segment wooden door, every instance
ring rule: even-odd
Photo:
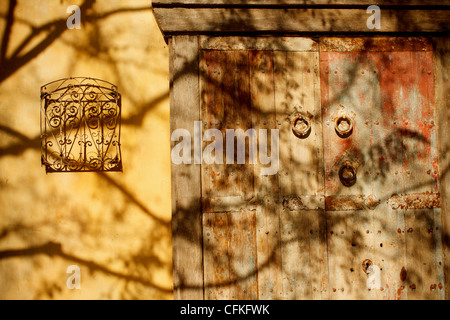
[[[247,148],[245,164],[202,164],[203,246],[205,299],[299,299],[322,298],[327,288],[323,166],[318,44],[311,39],[297,38],[260,39],[250,38],[205,38],[201,41],[200,62],[201,117],[204,131],[212,128],[220,130],[225,137],[226,130],[239,128],[246,132],[251,128],[258,133],[265,128],[269,134],[278,129],[279,139],[279,157],[277,173],[269,175],[260,174],[263,165],[260,160],[250,164]],[[300,139],[293,134],[291,123],[297,112],[312,116],[309,138]],[[267,150],[273,150],[272,139],[268,139]],[[266,142],[258,139],[258,149]],[[227,150],[222,150],[225,159]],[[203,142],[205,147],[211,142]]]
[[[423,39],[382,38],[350,39],[322,39],[320,57],[322,110],[324,122],[324,149],[327,234],[327,245],[331,298],[374,299],[444,299],[444,287],[439,188],[439,174],[437,149],[432,48],[429,42]],[[350,162],[356,172],[356,179],[351,186],[344,186],[339,173],[345,162]],[[340,116],[350,118],[354,130],[346,137],[340,136],[336,126]],[[367,281],[371,275],[367,268],[372,265],[372,272],[377,272],[380,282],[376,287],[368,286]]]
[[[435,126],[432,48],[424,39],[340,39],[325,38],[318,41],[306,38],[291,38],[199,37],[199,82],[201,133],[215,133],[203,137],[202,151],[210,150],[215,140],[214,153],[201,163],[201,216],[203,285],[205,299],[368,299],[443,298],[444,290],[440,219],[436,131]],[[274,151],[276,146],[270,136],[278,132],[278,166],[275,174],[265,175],[261,174],[266,165],[258,157],[252,163],[249,138],[253,129],[258,138],[256,147]],[[245,162],[239,163],[236,150],[232,156],[226,142],[229,129],[247,132]],[[375,276],[372,272],[377,272],[377,287],[369,286],[367,278]],[[265,140],[258,134],[265,129],[269,137]],[[233,138],[232,148],[236,148],[238,139]]]

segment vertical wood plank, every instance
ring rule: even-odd
[[[207,213],[203,214],[204,235],[205,299],[216,300],[222,299],[253,300],[258,299],[257,284],[257,274],[256,265],[257,261],[256,248],[256,243],[255,212],[244,210],[240,212],[216,213]]]
[[[437,252],[440,246],[437,245],[437,241],[441,241],[439,236],[437,240],[436,234],[441,232],[439,227],[435,222],[434,210],[409,210],[406,214],[406,221],[407,233],[406,237],[407,259],[407,279],[405,287],[407,291],[407,298],[413,300],[421,299],[430,300],[438,299],[443,290],[443,282],[438,282],[437,274],[440,268],[435,259]]]
[[[203,269],[202,246],[201,197],[200,165],[184,164],[176,165],[172,163],[171,171],[172,213],[173,274],[174,278],[174,299],[203,299]],[[179,128],[186,129],[194,136],[193,127],[195,121],[199,120],[200,110],[198,75],[198,38],[194,36],[177,36],[170,39],[170,60],[171,90],[170,94],[171,132]],[[176,142],[172,142],[172,148]]]
[[[229,239],[230,231],[232,226],[229,226],[228,213],[205,213],[203,216],[204,240],[204,267],[205,297],[206,300],[221,300],[230,299],[230,256]]]
[[[200,51],[200,63],[201,77],[200,81],[201,97],[201,112],[202,126],[203,130],[214,129],[220,130],[223,137],[223,122],[224,114],[223,97],[222,78],[225,71],[223,68],[223,56],[220,51]],[[226,164],[222,163],[214,163],[212,164],[202,163],[202,195],[203,199],[226,195],[226,182],[224,173]],[[220,156],[224,159],[225,150],[223,147],[215,150],[218,154],[213,154],[216,158]],[[202,150],[212,142],[203,141]]]
[[[223,164],[210,164],[204,163],[202,167],[202,194],[205,202],[214,198],[229,197],[240,197],[246,200],[253,198],[253,164],[249,164],[249,141],[246,142],[245,164],[239,164],[237,157],[237,138],[234,139],[234,158],[228,160],[226,155],[227,129],[236,132],[239,128],[245,133],[252,127],[249,85],[249,76],[248,53],[244,51],[224,51],[212,50],[206,51],[202,50],[200,62],[201,74],[201,85],[202,99],[201,104],[203,127],[204,131],[215,128],[221,132],[223,139],[223,148],[216,150],[222,154]],[[213,142],[203,141],[203,149]]]
[[[311,236],[311,249],[310,254],[311,268],[312,298],[315,300],[325,300],[329,299],[330,290],[329,289],[328,257],[327,250],[327,235],[326,214],[324,210],[314,211],[314,216],[311,220],[310,232]]]
[[[283,210],[281,214],[281,233],[282,247],[281,251],[282,255],[283,285],[283,298],[293,300],[312,299],[311,262],[310,257],[311,247],[310,234],[309,232],[311,223],[310,219],[310,215],[314,216],[314,212],[300,211],[291,211]]]
[[[245,201],[238,201],[243,207],[243,211],[235,212],[236,208],[228,208],[231,212],[220,212],[216,206],[204,206],[204,253],[205,295],[206,299],[256,299],[258,295],[257,289],[256,252],[256,225],[255,212],[246,208],[245,200],[253,199],[253,164],[249,164],[248,141],[246,151],[245,164],[239,164],[237,157],[237,138],[234,142],[234,157],[227,159],[226,144],[227,130],[233,130],[242,129],[244,132],[252,126],[250,96],[248,51],[228,51],[210,50],[201,51],[200,66],[201,74],[200,85],[202,94],[201,115],[204,130],[218,129],[222,135],[224,148],[218,151],[222,153],[223,159],[223,164],[203,164],[202,181],[202,193],[205,204],[218,203],[223,207],[231,199],[240,198]],[[212,142],[205,141],[203,148]]]
[[[281,215],[281,239],[282,243],[281,252],[282,256],[283,288],[283,299],[305,299],[309,300],[314,299],[327,299],[328,295],[328,280],[326,250],[325,233],[326,224],[324,211],[312,210],[308,210],[290,211],[283,207]]]
[[[256,237],[256,215],[254,210],[243,210],[240,212],[233,212],[228,214],[229,224],[232,228],[229,232],[230,278],[233,283],[230,294],[230,299],[245,300],[254,300],[258,299],[257,273],[257,260]]]
[[[441,227],[443,254],[442,258],[440,262],[444,265],[443,278],[444,291],[446,300],[450,299],[450,238],[450,176],[449,172],[450,164],[450,158],[449,154],[450,146],[450,137],[448,130],[450,123],[450,113],[449,109],[450,101],[450,77],[448,72],[450,64],[450,41],[449,37],[433,38],[433,58],[435,81],[436,110],[438,127],[437,132],[438,137],[439,167],[441,168],[440,177],[441,219]]]
[[[257,200],[261,204],[257,209],[257,215],[256,219],[257,231],[258,273],[258,290],[260,299],[274,299],[282,297],[281,247],[279,207],[276,200],[279,193],[278,186],[277,175],[261,175],[261,165],[259,161],[255,168],[255,192]],[[271,149],[270,139],[271,135],[270,129],[276,129],[276,113],[274,91],[273,56],[273,52],[269,51],[250,51],[250,87],[254,128],[257,130],[264,129],[268,129],[267,149],[269,153]],[[262,144],[267,142],[259,140],[258,145],[260,149]]]
[[[298,210],[289,206],[281,208],[281,255],[283,278],[283,299],[327,299],[328,279],[326,249],[326,224],[324,212],[320,210],[306,210],[310,206],[310,209],[323,207],[323,188],[322,124],[320,98],[319,59],[318,52],[290,52],[274,51],[274,79],[276,112],[277,124],[280,129],[280,168],[279,175],[280,201],[285,202],[294,199],[304,199],[311,196],[314,200],[307,203],[297,204],[305,210]],[[308,113],[312,115],[310,136],[302,139],[294,135],[292,131],[290,117],[297,112]]]

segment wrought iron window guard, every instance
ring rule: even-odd
[[[41,87],[40,127],[41,131],[41,164],[46,167],[46,172],[80,172],[103,171],[122,171],[122,164],[120,136],[121,98],[116,86],[100,79],[76,77],[62,79],[51,82]]]

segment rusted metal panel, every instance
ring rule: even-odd
[[[443,298],[440,294],[430,295],[418,282],[444,286],[442,279],[444,270],[440,266],[442,251],[439,232],[425,244],[415,244],[421,240],[412,237],[409,224],[413,221],[423,230],[422,218],[426,217],[427,223],[440,230],[438,181],[437,146],[435,127],[432,56],[431,47],[428,40],[411,38],[396,42],[391,39],[326,39],[321,42],[321,86],[324,124],[325,203],[328,230],[334,231],[334,235],[328,234],[330,285],[348,291],[348,295],[335,295],[331,298],[363,296],[364,282],[353,280],[345,272],[349,265],[368,259],[380,268],[382,288],[378,290],[377,298],[392,299],[423,298]],[[345,260],[345,248],[350,237],[349,233],[359,235],[365,234],[356,224],[367,226],[366,235],[373,235],[362,246],[357,243]],[[333,118],[342,114],[342,108],[352,121],[352,133],[344,137],[340,136]],[[346,169],[350,179],[355,172],[356,181],[345,183],[340,174],[346,162],[350,162]],[[335,229],[342,226],[344,233],[337,238]],[[413,274],[415,281],[409,283]],[[343,283],[341,277],[348,278]],[[428,266],[433,266],[433,273]],[[416,253],[415,248],[422,254]]]

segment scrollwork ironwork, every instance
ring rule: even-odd
[[[112,171],[122,171],[122,160],[120,148],[120,134],[121,98],[116,86],[108,82],[98,79],[77,77],[58,80],[47,84],[41,87],[41,161],[47,172]]]

